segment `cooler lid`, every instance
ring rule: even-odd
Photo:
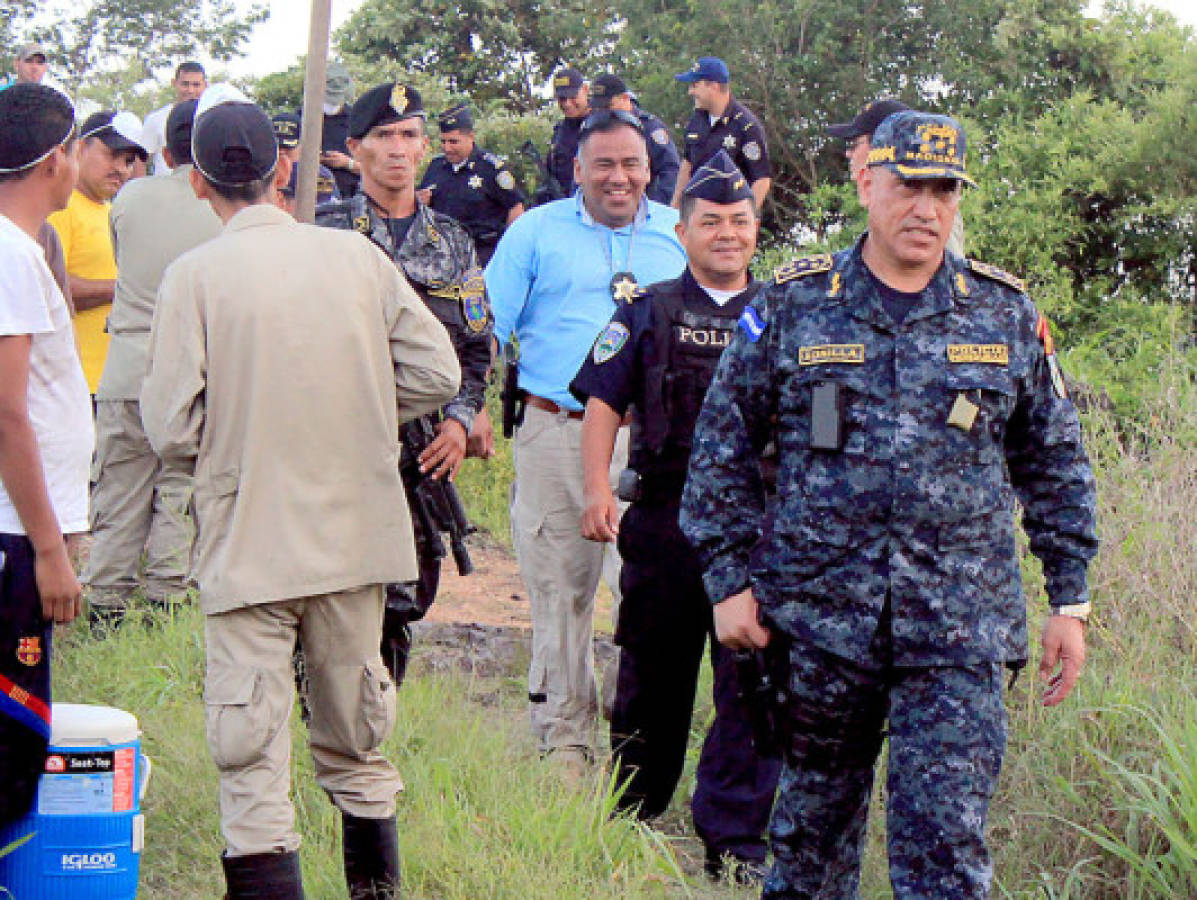
[[[52,706],[52,730],[50,744],[57,746],[87,746],[128,744],[137,740],[140,733],[137,717],[125,711],[110,707],[54,702]]]

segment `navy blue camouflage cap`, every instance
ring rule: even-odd
[[[966,138],[962,126],[952,117],[906,109],[888,116],[877,128],[873,135],[866,165],[872,167],[882,166],[904,179],[914,180],[950,178],[976,186],[965,172]]]
[[[691,68],[674,76],[677,81],[691,83],[702,80],[726,84],[730,81],[729,69],[724,61],[717,57],[700,57]]]
[[[426,118],[421,96],[415,88],[400,82],[389,82],[373,88],[362,95],[352,106],[349,118],[348,133],[351,138],[362,139],[371,128],[415,117]]]
[[[894,113],[911,109],[908,105],[896,99],[884,99],[871,102],[864,107],[851,122],[828,125],[827,132],[833,136],[847,140],[867,135],[871,136],[883,120]]]
[[[271,116],[271,121],[278,145],[281,149],[292,149],[299,146],[301,137],[301,120],[297,114],[285,112]]]
[[[612,98],[629,93],[626,83],[617,75],[610,73],[605,73],[594,78],[591,87],[591,105],[597,109],[604,109],[610,106]]]
[[[583,74],[575,68],[563,68],[554,73],[553,82],[554,95],[557,100],[572,98],[578,94],[585,82]]]
[[[441,113],[438,119],[439,130],[443,133],[457,130],[464,131],[472,131],[474,124],[468,104],[460,103]]]
[[[216,184],[233,187],[261,181],[273,172],[278,162],[278,147],[270,119],[260,107],[250,102],[226,101],[200,112],[195,119],[192,131],[192,153],[194,165],[207,180]]]
[[[756,200],[744,175],[725,150],[721,149],[695,172],[683,190],[682,197],[701,199],[723,205],[733,204],[745,200]]]

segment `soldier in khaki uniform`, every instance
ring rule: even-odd
[[[457,393],[461,372],[446,331],[386,257],[361,236],[301,225],[271,203],[277,183],[289,175],[266,114],[250,103],[226,102],[198,113],[194,125],[192,186],[225,223],[222,235],[176,260],[164,275],[151,337],[150,363],[140,400],[146,433],[165,463],[194,473],[196,524],[195,573],[206,618],[207,662],[205,693],[209,747],[219,770],[225,875],[230,897],[303,897],[289,784],[289,714],[294,693],[290,658],[298,636],[307,652],[311,747],[317,780],[342,813],[346,874],[351,897],[397,897],[399,870],[394,799],[402,781],[378,748],[394,724],[395,690],[379,654],[385,583],[416,578],[411,522],[398,469],[400,422],[434,410]]]
[[[222,226],[209,204],[196,198],[190,186],[192,123],[198,101],[188,100],[178,104],[168,114],[163,157],[174,171],[168,177],[133,180],[113,201],[111,219],[118,271],[113,308],[108,321],[111,344],[97,392],[96,417],[97,447],[91,499],[93,543],[85,576],[92,620],[118,621],[127,607],[129,595],[139,586],[139,563],[145,550],[144,593],[149,601],[162,604],[181,595],[190,566],[192,530],[186,513],[191,497],[190,477],[162,465],[145,436],[138,402],[146,367],[150,328],[158,289],[166,267],[188,250],[216,236]]]

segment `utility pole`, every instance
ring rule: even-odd
[[[327,59],[330,36],[331,0],[312,0],[308,51],[306,61],[302,115],[302,132],[296,192],[296,219],[301,222],[310,223],[314,220],[317,176],[322,139],[323,121],[323,106],[327,68]]]

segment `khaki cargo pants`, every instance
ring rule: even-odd
[[[533,633],[528,687],[532,728],[542,752],[575,748],[592,752],[597,700],[593,652],[593,617],[595,593],[601,576],[611,590],[618,609],[620,560],[614,545],[589,541],[581,536],[581,517],[584,509],[581,455],[581,421],[529,406],[514,440],[515,483],[511,511],[512,536],[521,576],[529,595]],[[627,462],[628,429],[620,428],[610,469],[613,486]]]
[[[290,715],[295,689],[291,658],[297,636],[303,640],[310,704],[309,741],[317,780],[340,810],[362,818],[385,818],[394,815],[396,793],[404,787],[398,773],[377,749],[394,727],[396,691],[379,653],[385,588],[375,585],[361,589],[257,605],[206,616],[207,667],[204,693],[209,750],[219,771],[221,826],[229,857],[298,849],[300,842],[290,798]]]
[[[97,605],[123,607],[127,596],[139,586],[139,569],[143,550],[145,554],[145,592],[148,598],[163,600],[182,592],[189,572],[194,531],[188,512],[192,488],[192,477],[163,467],[144,434],[138,401],[100,400],[96,407],[97,444],[91,496],[93,539],[87,569],[82,579],[92,590],[92,602]]]

